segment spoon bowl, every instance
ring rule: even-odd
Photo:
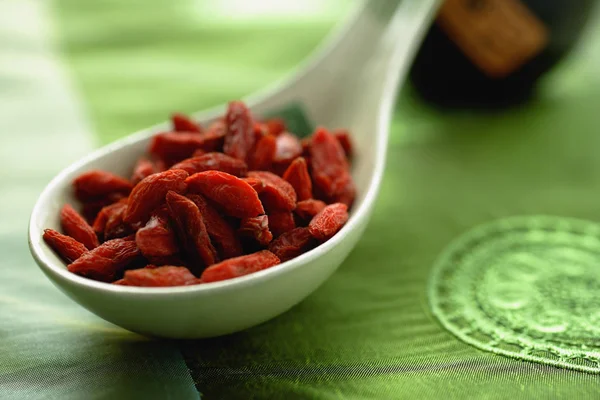
[[[100,317],[126,329],[148,336],[175,338],[202,338],[232,333],[264,322],[284,312],[302,300],[319,287],[340,265],[358,241],[366,226],[378,192],[384,168],[389,124],[398,86],[404,76],[438,3],[436,0],[378,1],[358,5],[349,19],[299,73],[267,90],[245,100],[256,116],[285,115],[285,110],[303,114],[314,126],[321,125],[331,128],[347,128],[352,132],[357,151],[352,172],[357,188],[357,197],[348,222],[333,238],[303,255],[266,270],[229,280],[190,286],[158,288],[119,286],[95,281],[70,273],[63,262],[42,240],[43,229],[50,228],[59,230],[59,211],[65,203],[76,204],[72,191],[72,181],[80,174],[92,169],[106,170],[122,176],[129,176],[135,161],[145,153],[152,135],[168,129],[168,122],[137,133],[102,148],[78,161],[58,174],[42,192],[32,212],[29,228],[29,244],[32,255],[46,276],[69,297]],[[226,106],[220,106],[193,116],[205,126],[224,112]]]

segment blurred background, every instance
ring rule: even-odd
[[[420,54],[418,72],[429,71],[429,78],[417,77],[421,85],[409,83],[402,88],[392,126],[386,175],[373,219],[363,238],[338,273],[311,297],[278,319],[233,337],[188,343],[138,346],[138,341],[75,306],[46,281],[30,258],[25,241],[27,219],[39,192],[60,169],[94,148],[166,119],[172,111],[193,112],[246,95],[293,71],[350,10],[351,0],[254,1],[242,0],[51,0],[0,0],[0,182],[0,248],[5,256],[0,262],[0,321],[10,321],[0,348],[15,354],[8,366],[0,364],[0,371],[23,371],[32,381],[61,366],[83,368],[77,356],[100,363],[93,378],[85,374],[64,384],[108,388],[113,380],[126,387],[130,361],[149,354],[159,363],[175,363],[181,349],[197,388],[210,394],[243,393],[258,388],[266,395],[298,393],[331,399],[343,394],[388,395],[416,385],[414,375],[399,373],[384,385],[377,374],[333,374],[322,380],[313,369],[297,380],[293,375],[265,378],[259,375],[227,375],[227,367],[241,366],[255,372],[277,359],[291,368],[330,365],[401,365],[401,370],[420,371],[421,389],[432,395],[461,398],[460,384],[448,385],[472,375],[469,365],[494,372],[477,376],[477,385],[467,385],[476,398],[490,393],[494,385],[507,395],[559,390],[572,394],[594,382],[590,376],[561,374],[552,369],[524,366],[517,377],[504,372],[517,362],[481,352],[444,333],[428,312],[424,291],[431,264],[448,243],[469,228],[496,218],[522,214],[552,214],[600,221],[600,73],[600,26],[596,1],[531,1],[549,30],[551,49],[571,51],[538,82],[534,96],[517,96],[498,107],[478,107],[482,102],[435,102],[421,98],[425,87],[460,90],[459,69],[444,68],[446,60],[436,61],[439,41],[429,38],[427,52]],[[80,351],[64,351],[66,338]],[[15,399],[24,393],[15,377]],[[45,357],[59,362],[42,364],[36,362]],[[61,318],[50,318],[50,310],[59,310]],[[534,68],[533,77],[545,69]],[[473,7],[486,2],[470,1]],[[43,340],[29,332],[44,334]]]
[[[227,0],[219,1],[188,0],[180,1],[161,0],[120,2],[103,0],[83,3],[76,0],[54,1],[53,19],[57,22],[57,33],[61,53],[67,62],[80,94],[89,105],[88,112],[103,143],[162,120],[174,110],[192,112],[248,94],[281,77],[292,70],[318,45],[334,24],[342,20],[349,9],[350,2],[346,0],[314,0],[285,2],[272,0],[260,1]]]

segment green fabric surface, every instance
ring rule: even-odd
[[[600,159],[596,155],[600,140],[597,126],[600,79],[595,72],[600,53],[597,42],[591,41],[583,50],[545,79],[539,98],[529,104],[500,113],[439,112],[423,104],[407,88],[398,104],[392,128],[386,173],[374,215],[361,241],[337,273],[310,297],[289,312],[261,326],[222,338],[178,343],[199,391],[208,399],[260,398],[373,399],[402,398],[597,398],[599,394],[599,376],[510,359],[472,348],[443,329],[430,313],[426,297],[426,285],[433,262],[450,241],[473,226],[501,217],[542,213],[600,221]],[[165,119],[173,110],[194,111],[246,94],[289,72],[308,54],[343,12],[343,2],[328,2],[318,17],[255,18],[218,18],[203,9],[202,2],[136,1],[132,2],[56,0],[55,5],[64,53],[102,143]],[[591,37],[600,39],[596,30]]]
[[[2,138],[0,149],[0,255],[0,390],[0,400],[74,399],[195,399],[199,397],[179,350],[175,343],[157,342],[121,329],[94,316],[61,293],[42,273],[29,253],[27,242],[28,218],[39,194],[55,173],[91,150],[89,132],[61,68],[51,37],[51,22],[44,2],[32,0],[9,0],[0,2],[0,134]]]

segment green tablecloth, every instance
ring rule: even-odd
[[[540,213],[600,220],[600,170],[598,122],[600,46],[600,34],[595,29],[577,54],[545,79],[538,99],[527,105],[501,113],[439,112],[420,103],[407,87],[398,103],[392,129],[386,174],[375,212],[365,235],[337,273],[313,295],[284,315],[248,331],[217,339],[182,342],[150,341],[102,321],[71,302],[43,277],[28,254],[25,235],[27,218],[37,194],[53,174],[91,148],[165,119],[172,110],[190,112],[250,93],[293,69],[318,43],[347,8],[347,1],[260,2],[269,6],[239,0],[203,1],[137,0],[129,2],[64,0],[49,2],[6,0],[0,7],[0,59],[0,114],[2,186],[0,221],[0,399],[161,398],[197,398],[196,387],[206,399],[259,398],[457,398],[594,398],[600,395],[599,376],[510,359],[472,348],[443,329],[429,312],[425,288],[433,262],[450,241],[473,226],[504,216]]]

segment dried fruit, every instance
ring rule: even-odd
[[[201,214],[198,208],[194,202],[186,197],[170,190],[166,196],[167,205],[171,216],[175,222],[178,237],[192,263],[190,266],[193,272],[199,274],[203,268],[211,265],[218,261],[216,251],[211,242]]]
[[[280,177],[272,173],[265,171],[250,171],[248,174],[249,177],[256,178],[262,180],[265,185],[264,190],[260,193],[260,198],[264,206],[268,210],[277,210],[292,211],[295,207],[297,197],[292,185]]]
[[[140,158],[137,162],[134,168],[134,171],[130,180],[134,186],[135,185],[145,178],[159,171],[152,162],[145,158]]]
[[[241,177],[246,175],[248,168],[244,161],[233,158],[222,153],[214,152],[210,152],[184,160],[172,166],[171,169],[181,169],[185,171],[190,175],[200,172],[211,170],[221,171],[236,176]]]
[[[302,151],[302,155],[307,161],[310,157],[310,151],[312,139],[312,137],[306,137],[301,140]]]
[[[342,201],[348,205],[353,203],[355,195],[354,185],[349,170],[349,165],[342,147],[335,137],[323,128],[319,128],[313,135],[310,149],[311,155],[311,166],[313,181],[318,190],[330,201]]]
[[[136,233],[135,240],[138,247],[144,256],[149,259],[158,257],[159,258],[175,256],[179,251],[175,234],[172,229],[166,216],[156,211],[151,217],[144,227],[140,228]]]
[[[272,135],[277,136],[282,133],[286,130],[286,125],[284,120],[279,118],[274,118],[267,120],[263,123],[266,127],[268,134]]]
[[[128,180],[106,171],[92,170],[78,176],[73,183],[75,190],[75,195],[79,200],[84,202],[89,201],[100,200],[112,194],[117,193],[127,195],[131,191],[133,186]]]
[[[336,189],[336,193],[331,199],[332,202],[338,202],[346,204],[350,208],[353,204],[355,200],[356,194],[356,189],[353,181],[349,174],[344,179],[339,181]]]
[[[304,220],[310,221],[311,219],[325,208],[326,203],[322,201],[313,199],[309,199],[307,200],[300,201],[296,204],[296,208],[294,211],[298,216]]]
[[[279,237],[271,242],[268,249],[273,253],[283,262],[294,258],[306,252],[311,249],[316,245],[316,241],[307,228],[301,227],[303,228],[296,228],[283,234]]]
[[[233,228],[206,199],[199,195],[195,194],[190,194],[186,196],[195,203],[201,214],[212,243],[215,247],[221,259],[225,259],[239,256],[243,254],[242,245],[236,236]]]
[[[196,149],[192,155],[192,158],[201,156],[205,154],[207,152],[201,149]],[[183,161],[185,161],[184,159]]]
[[[117,201],[102,208],[96,217],[93,223],[92,227],[96,234],[99,238],[103,238],[108,221],[111,216],[116,213],[119,213],[123,205],[127,206],[128,199],[124,198]]]
[[[292,213],[287,211],[273,211],[268,214],[269,222],[269,227],[273,235],[273,237],[277,238],[282,234],[296,228],[294,217]]]
[[[276,145],[276,150],[274,158],[274,162],[281,162],[290,161],[302,155],[302,147],[301,143],[297,137],[287,132],[284,132],[277,136]]]
[[[312,236],[321,241],[327,240],[337,233],[346,222],[347,222],[348,218],[347,206],[342,203],[335,203],[327,206],[310,221],[308,228]]]
[[[222,151],[227,130],[225,122],[221,120],[217,120],[211,124],[206,132],[202,136],[204,141],[204,145],[203,149],[207,152]]]
[[[76,260],[82,255],[87,252],[87,248],[81,243],[67,235],[64,235],[52,229],[45,229],[44,231],[43,238],[48,245],[64,260],[69,263],[70,263]]]
[[[240,101],[231,101],[224,117],[215,119],[206,130],[189,116],[179,113],[170,115],[174,131],[159,133],[151,139],[147,154],[137,160],[129,181],[109,172],[94,170],[80,175],[73,183],[75,194],[80,201],[85,219],[68,204],[60,211],[64,234],[46,229],[42,238],[67,262],[69,271],[89,278],[126,286],[166,286],[194,284],[213,281],[231,278],[263,269],[301,254],[333,236],[347,222],[349,209],[357,195],[348,160],[354,150],[348,132],[340,129],[331,134],[324,128],[318,128],[311,137],[301,140],[288,130],[283,120],[278,118],[255,121],[246,105]]]
[[[342,147],[344,151],[347,158],[351,158],[353,154],[353,147],[351,139],[349,134],[347,130],[338,130],[334,132],[334,135]]]
[[[163,160],[166,164],[171,165],[187,158],[190,158],[196,150],[200,149],[204,151],[214,151],[215,139],[207,134],[201,134],[190,132],[167,132],[156,135],[152,140],[149,147],[149,152]]]
[[[127,208],[127,201],[115,203],[110,212],[107,216],[105,227],[103,234],[103,239],[105,240],[117,238],[126,236],[132,233],[130,226],[124,222],[123,218]]]
[[[214,265],[206,269],[202,274],[201,278],[202,282],[206,283],[235,278],[269,268],[280,263],[279,258],[268,250],[264,250],[255,253],[239,257],[229,259]]]
[[[255,137],[255,141],[261,140],[260,139],[264,136],[265,136],[269,134],[268,127],[267,125],[263,123],[258,121],[254,121],[254,125],[253,129]]]
[[[191,118],[184,114],[180,113],[174,113],[171,117],[172,124],[173,126],[173,130],[179,132],[194,132],[199,133],[202,131],[200,125],[194,122]]]
[[[254,217],[264,213],[263,207],[255,190],[247,183],[243,180],[227,173],[218,171],[205,171],[193,175],[186,179],[189,191],[198,193],[215,202],[224,210],[227,215],[242,218]]]
[[[154,287],[160,287],[183,286],[197,284],[198,280],[187,268],[179,266],[151,266],[149,267],[126,271],[122,282],[114,282],[114,284],[119,284],[129,286]]]
[[[265,246],[269,244],[273,238],[273,235],[269,229],[269,219],[266,214],[261,216],[249,218],[242,219],[239,230],[240,234],[253,238],[257,242],[261,245]]]
[[[137,247],[135,241],[130,238],[120,238],[107,241],[94,249],[85,253],[67,267],[70,272],[99,281],[107,282],[111,282],[129,265],[141,257],[141,253]]]
[[[154,162],[157,172],[163,172],[167,170],[168,168],[167,164],[163,160],[159,159],[155,159]]]
[[[257,143],[252,153],[248,155],[248,164],[252,170],[267,170],[271,167],[275,155],[276,147],[276,138],[271,135],[266,135],[261,138]]]
[[[229,103],[227,111],[225,115],[226,133],[224,145],[224,153],[228,155],[241,160],[245,160],[248,154],[254,145],[256,138],[254,132],[254,124],[250,112],[244,103],[240,101],[234,101]]]
[[[242,178],[242,180],[243,180],[247,183],[259,194],[264,190],[265,186],[264,182],[261,179],[257,178],[250,178],[246,177],[248,178]]]
[[[144,223],[148,220],[150,213],[164,202],[167,192],[172,191],[179,193],[183,193],[186,189],[185,179],[188,177],[188,173],[182,170],[168,170],[163,172],[151,175],[140,182],[133,190],[130,195],[126,213],[125,211],[124,221],[131,224],[139,222]]]
[[[99,245],[99,241],[94,231],[84,218],[68,204],[65,204],[61,210],[60,216],[60,220],[63,231],[69,236],[81,243],[88,249],[91,250]]]
[[[81,213],[85,218],[88,223],[92,224],[103,207],[110,205],[122,199],[126,199],[128,197],[122,194],[117,193],[113,193],[103,198],[91,201],[84,202],[82,205],[82,209]]]
[[[306,161],[303,157],[298,157],[292,162],[283,175],[283,179],[289,182],[295,190],[299,201],[312,198],[312,184]]]

